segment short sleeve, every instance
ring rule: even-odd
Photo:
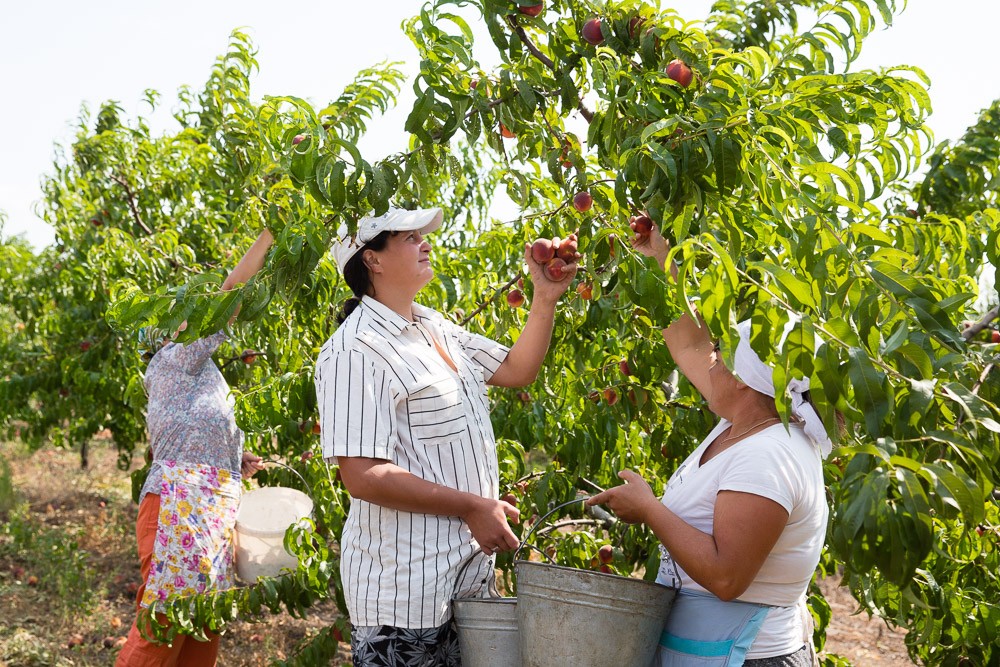
[[[320,435],[324,457],[335,460],[339,456],[390,459],[397,440],[394,404],[399,393],[391,373],[378,367],[368,358],[359,352],[323,350],[317,362],[315,381],[321,431]]]
[[[461,327],[455,326],[456,339],[467,356],[483,370],[484,381],[488,383],[496,371],[502,364],[509,354],[510,348],[483,336],[469,332]]]
[[[719,491],[734,491],[748,493],[764,497],[779,503],[790,515],[800,495],[803,484],[795,458],[780,441],[772,437],[764,437],[746,441],[732,449],[732,455],[725,463],[725,468],[720,475]]]

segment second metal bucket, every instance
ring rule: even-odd
[[[611,664],[626,667],[645,667],[650,665],[677,589],[632,578],[522,560],[515,563],[518,595],[517,616],[520,632],[520,654],[522,667],[606,667]]]
[[[453,611],[459,637],[463,667],[520,667],[522,663],[520,656],[517,610],[517,598],[466,598],[453,600]]]

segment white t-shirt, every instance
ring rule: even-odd
[[[772,606],[746,658],[757,659],[787,654],[800,648],[804,642],[802,607],[806,590],[817,565],[825,538],[828,515],[821,459],[818,450],[804,434],[801,426],[791,424],[788,431],[779,423],[747,438],[723,451],[701,466],[700,461],[705,449],[730,423],[723,419],[701,444],[670,477],[663,496],[662,503],[687,523],[702,532],[712,535],[716,495],[721,491],[745,492],[771,499],[789,511],[788,521],[777,542],[749,587],[738,599]],[[657,579],[659,583],[676,586],[675,569],[669,555],[665,554]],[[683,590],[706,591],[677,566]]]

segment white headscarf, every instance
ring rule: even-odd
[[[762,361],[750,345],[751,325],[750,319],[737,324],[740,339],[735,352],[733,371],[740,381],[757,391],[773,398],[777,395],[773,382],[773,369]],[[784,392],[791,400],[792,415],[803,422],[804,431],[807,436],[819,450],[823,459],[828,456],[832,448],[832,443],[819,416],[811,404],[805,400],[803,393],[809,389],[810,383],[809,378],[790,380]]]

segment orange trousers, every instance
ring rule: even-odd
[[[217,659],[220,637],[212,634],[210,641],[202,642],[188,636],[178,634],[171,645],[148,642],[142,636],[134,621],[125,643],[117,658],[114,667],[215,667]],[[140,505],[136,527],[136,533],[143,583],[136,593],[136,606],[138,610],[151,569],[154,545],[158,523],[160,504],[160,495],[147,494]]]

